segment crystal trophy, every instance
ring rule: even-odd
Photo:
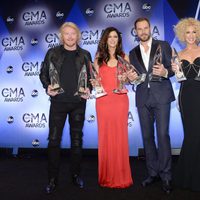
[[[51,86],[53,91],[55,91],[59,94],[64,92],[63,88],[61,88],[60,83],[59,75],[58,72],[55,67],[53,63],[51,62],[50,61],[49,70],[49,75]]]
[[[97,98],[107,95],[107,94],[104,89],[101,83],[101,77],[100,77],[98,72],[96,70],[93,64],[93,63],[90,62],[89,64],[90,68],[90,73],[91,79],[94,79],[96,83],[96,84],[93,88],[95,92],[95,98]]]
[[[161,45],[159,44],[156,50],[153,60],[153,65],[161,65],[162,63],[162,54]],[[149,80],[153,82],[160,82],[162,78],[161,76],[156,75],[151,72],[149,75]]]
[[[194,79],[194,80],[199,81],[200,81],[200,68],[199,71],[197,75]]]
[[[188,79],[186,78],[182,69],[181,62],[177,52],[175,48],[172,48],[172,63],[175,63],[178,67],[178,69],[175,73],[175,75],[177,82],[180,82],[186,80]]]
[[[136,80],[132,81],[133,84],[138,85],[144,82],[146,78],[146,73],[142,73],[142,74],[131,64],[123,58],[121,56],[117,55],[118,59],[119,61],[120,59],[120,62],[124,64],[126,68],[126,71],[135,71],[137,73],[138,77]]]
[[[81,97],[82,96],[89,97],[89,95],[86,91],[88,78],[87,77],[87,72],[86,65],[84,64],[80,72],[78,80],[77,92],[73,95],[76,96],[77,96],[77,95]]]
[[[117,66],[117,88],[113,90],[114,93],[119,94],[123,94],[128,93],[128,91],[125,86],[126,80],[125,82],[122,78],[124,73],[126,73],[126,66],[119,60],[118,59]]]

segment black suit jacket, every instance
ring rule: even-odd
[[[40,79],[44,88],[47,89],[47,88],[50,83],[49,72],[49,68],[50,62],[52,62],[56,69],[59,75],[61,72],[61,67],[65,57],[64,58],[64,53],[65,51],[63,45],[61,45],[56,47],[55,47],[48,50],[45,56],[45,58],[42,64],[40,72]],[[89,63],[87,62],[91,61],[91,55],[88,51],[83,49],[78,46],[77,45],[76,56],[75,64],[77,75],[76,73],[77,83],[78,81],[78,77],[82,67],[84,63],[86,64],[88,75],[88,85],[90,85],[89,82],[90,75],[89,70]]]
[[[130,63],[133,64],[136,69],[141,73],[146,73],[147,75],[145,82],[137,86],[136,91],[136,105],[137,107],[142,106],[144,106],[147,100],[148,96],[148,83],[150,86],[151,92],[152,92],[157,102],[156,103],[162,104],[166,104],[171,102],[175,100],[174,93],[172,88],[171,81],[168,79],[175,74],[171,71],[171,55],[172,55],[170,46],[167,42],[153,39],[152,41],[152,45],[150,55],[148,71],[147,71],[143,62],[141,53],[139,45],[130,51],[129,55]],[[162,63],[167,70],[168,70],[168,77],[166,78],[162,78],[161,82],[150,82],[149,79],[149,75],[152,71],[153,63],[154,65],[153,59],[157,48],[159,44],[161,45],[162,57]]]

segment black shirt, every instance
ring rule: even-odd
[[[61,67],[60,78],[61,87],[64,89],[64,93],[57,95],[55,99],[56,101],[69,102],[79,102],[80,100],[81,99],[77,96],[74,96],[74,95],[77,90],[78,80],[77,73],[75,65],[75,62],[77,50],[73,50],[71,51],[64,49],[64,61]]]

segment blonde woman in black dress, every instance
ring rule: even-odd
[[[181,82],[179,94],[179,103],[184,132],[184,138],[180,155],[175,175],[175,184],[179,187],[196,191],[200,191],[200,80],[195,80],[200,70],[200,46],[198,46],[200,39],[200,21],[193,18],[186,18],[180,20],[175,27],[175,31],[177,38],[182,42],[186,44],[185,49],[179,52],[179,56],[182,64],[183,71],[187,79],[187,80]],[[172,68],[175,73],[178,69],[176,64],[172,62]]]

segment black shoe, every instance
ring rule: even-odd
[[[167,180],[163,181],[162,182],[162,187],[163,191],[167,194],[170,194],[172,190],[171,181]]]
[[[156,176],[150,176],[146,178],[141,184],[144,188],[145,187],[154,183],[160,180],[160,177]]]
[[[75,174],[75,175],[72,176],[72,181],[74,185],[80,187],[78,188],[83,188],[84,187],[84,183],[82,179],[81,180],[80,176]]]
[[[51,178],[47,186],[46,187],[46,193],[49,194],[50,194],[55,191],[56,187],[56,179],[55,178]]]

